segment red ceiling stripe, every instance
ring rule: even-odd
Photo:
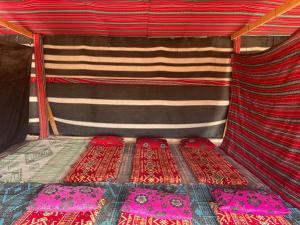
[[[283,2],[283,0],[260,1],[256,0],[250,1],[209,1],[197,1],[179,0],[170,2],[165,0],[139,1],[123,1],[119,0],[109,1],[92,1],[92,2],[68,0],[61,0],[58,5],[56,0],[28,0],[23,2],[15,1],[6,1],[0,2],[0,16],[6,19],[17,23],[27,28],[36,33],[49,34],[109,35],[122,36],[126,35],[133,36],[223,36],[229,35],[243,27],[244,25],[257,19]],[[265,26],[261,27],[248,34],[257,35],[289,35],[300,25],[300,6],[279,18],[272,21]],[[0,29],[0,33],[10,33],[10,31],[4,29]]]

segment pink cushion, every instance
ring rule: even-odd
[[[220,210],[224,212],[230,212],[238,214],[243,214],[266,215],[278,215],[289,214],[290,210],[285,207],[280,197],[274,193],[258,190],[234,189],[217,188],[212,191],[212,194],[218,205]]]
[[[168,144],[166,140],[165,139],[153,138],[138,138],[136,142],[137,147],[150,148],[168,148]]]
[[[181,148],[182,147],[189,148],[204,148],[208,150],[210,149],[214,149],[215,147],[215,145],[207,138],[203,138],[199,137],[201,138],[190,138],[182,139],[180,143]]]
[[[122,207],[122,211],[128,213],[143,217],[153,217],[161,219],[192,219],[192,211],[190,207],[190,201],[188,195],[180,194],[168,193],[150,189],[140,188],[135,188],[131,191],[130,191],[125,202]]]
[[[96,188],[85,186],[68,186],[52,184],[51,185],[47,185],[40,191],[35,199],[31,203],[28,207],[28,210],[39,211],[47,211],[70,212],[85,211],[89,211],[97,209],[101,199],[102,199],[103,191],[100,187]]]
[[[112,146],[122,146],[124,143],[122,138],[121,137],[113,136],[96,136],[88,143],[91,145],[95,145]]]

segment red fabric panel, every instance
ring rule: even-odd
[[[70,78],[62,77],[49,77],[49,75],[46,79],[47,84],[48,83],[63,83],[67,84],[74,83],[82,83],[94,85],[105,84],[130,84],[135,85],[139,84],[144,85],[180,85],[180,86],[184,85],[213,86],[229,86],[230,81],[214,80],[204,80],[182,79],[167,79],[169,80],[161,79],[157,79],[145,80],[142,78],[102,78],[98,77],[94,78],[78,78],[74,77]],[[36,82],[36,77],[31,77],[31,82]]]
[[[284,0],[261,1],[259,0],[246,0],[242,2],[233,0],[221,1],[200,1],[178,0],[172,1],[172,4],[167,0],[138,1],[134,0],[97,1],[87,2],[83,1],[61,0],[58,5],[56,0],[26,0],[22,1],[0,1],[1,17],[23,26],[36,33],[52,35],[57,34],[95,35],[110,36],[162,36],[166,37],[171,36],[227,36],[240,29],[250,22],[254,21],[284,2]],[[288,35],[295,31],[299,25],[300,6],[279,17],[249,33],[251,35]],[[11,33],[6,29],[1,29],[1,33]]]
[[[223,142],[221,148],[236,160],[245,166],[253,173],[260,178],[275,191],[279,193],[285,200],[300,208],[300,186],[299,182],[300,176],[300,122],[299,118],[300,106],[300,35],[300,30],[299,30],[285,42],[263,53],[247,55],[233,55],[232,60],[232,90],[228,118],[227,131]]]

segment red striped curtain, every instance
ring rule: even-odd
[[[232,60],[232,79],[231,100],[229,110],[227,131],[221,147],[226,152],[260,178],[275,191],[281,194],[284,199],[299,208],[300,206],[300,135],[300,29],[296,33],[283,43],[274,47],[264,53],[245,55],[233,55]]]

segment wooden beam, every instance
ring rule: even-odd
[[[8,29],[16,32],[17,33],[21,34],[32,39],[33,39],[33,33],[30,31],[20,26],[14,24],[4,19],[0,18],[0,25],[7,28]]]
[[[292,9],[300,5],[300,0],[286,0],[283,4],[277,7],[268,13],[263,16],[259,19],[247,25],[240,30],[231,35],[231,39],[235,39],[243,35],[268,22],[279,16]]]
[[[48,119],[50,123],[53,133],[56,136],[60,135],[59,134],[56,123],[54,119],[53,113],[49,103],[48,100],[46,104],[47,104]]]

